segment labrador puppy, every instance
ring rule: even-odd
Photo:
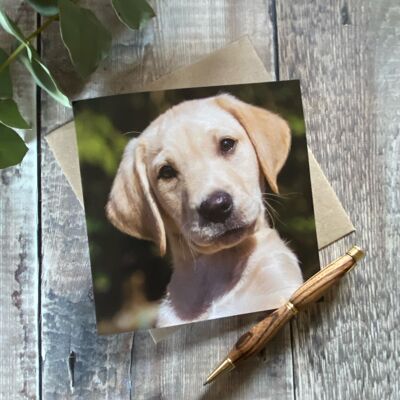
[[[277,177],[287,158],[291,141],[290,128],[281,117],[266,110],[247,104],[228,94],[208,98],[186,101],[170,109],[153,121],[141,135],[128,143],[113,184],[106,210],[108,219],[120,230],[134,237],[153,241],[158,247],[160,255],[164,255],[168,248],[172,256],[173,273],[159,311],[157,326],[162,327],[195,321],[276,308],[288,299],[303,281],[297,258],[266,220],[263,199],[266,181],[273,192],[278,193]]]

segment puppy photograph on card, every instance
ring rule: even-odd
[[[193,88],[125,94],[77,101],[73,104],[83,190],[98,332],[104,334],[129,331],[141,328],[158,328],[275,309],[282,305],[301,284],[318,270],[319,265],[305,127],[299,80],[277,82]]]

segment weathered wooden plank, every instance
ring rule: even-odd
[[[260,363],[248,364],[248,368],[242,368],[214,385],[206,388],[202,386],[203,379],[220,359],[231,343],[235,342],[239,333],[245,331],[254,321],[254,316],[243,318],[232,318],[222,321],[207,322],[183,328],[164,341],[155,346],[145,331],[135,334],[133,353],[132,384],[132,398],[164,398],[189,399],[202,397],[209,398],[248,398],[257,399],[280,398],[292,398],[292,366],[289,329],[285,330],[270,348],[263,367]],[[215,48],[230,42],[247,32],[270,73],[274,74],[273,49],[273,25],[270,19],[270,5],[263,2],[218,2],[191,4],[176,2],[157,2],[157,11],[160,16],[156,33],[161,39],[152,46],[151,51],[160,60],[153,68],[153,77],[160,76],[162,71],[169,71],[182,64],[191,62]],[[142,380],[143,375],[152,378]]]
[[[400,227],[399,202],[400,145],[398,105],[400,101],[400,50],[398,45],[400,10],[398,2],[389,0],[380,2],[354,1],[348,4],[335,1],[317,3],[304,1],[278,3],[279,58],[281,79],[301,77],[306,120],[311,147],[356,225],[358,234],[325,251],[322,258],[326,261],[342,253],[350,243],[355,241],[367,249],[369,256],[341,285],[336,292],[331,292],[324,303],[301,315],[293,325],[295,381],[295,394],[297,399],[332,399],[375,398],[396,399],[399,394],[399,361],[398,334],[399,308],[396,300],[399,296],[399,263]]]
[[[11,67],[14,85],[14,98],[17,102],[23,115],[32,123],[33,130],[19,133],[29,142],[29,151],[21,165],[0,171],[0,301],[1,307],[0,320],[0,399],[34,399],[38,391],[38,338],[37,331],[38,258],[37,235],[38,210],[37,195],[36,106],[34,85],[29,75],[20,64],[13,63]],[[36,29],[36,17],[22,1],[5,0],[2,5],[11,18],[17,19],[24,33],[30,33]],[[1,47],[9,51],[15,40],[0,30],[0,39]]]
[[[129,376],[131,335],[126,335],[97,339],[94,332],[94,310],[89,295],[91,285],[89,275],[87,247],[82,211],[47,146],[43,143],[43,245],[44,249],[42,295],[43,335],[43,398],[65,398],[71,395],[67,367],[67,358],[72,349],[77,355],[74,397],[103,398],[129,398]],[[111,28],[114,34],[114,44],[110,58],[83,88],[72,71],[65,52],[55,38],[57,26],[53,27],[44,35],[42,45],[44,56],[66,90],[72,96],[86,97],[132,91],[140,85],[199,58],[247,33],[251,38],[269,71],[274,72],[273,51],[273,28],[269,12],[270,2],[258,1],[246,4],[223,1],[200,3],[174,0],[169,2],[158,1],[154,5],[158,17],[140,32],[128,32],[120,26],[112,15],[108,3],[91,1],[87,2]],[[135,335],[133,350],[131,392],[132,398],[146,398],[153,396],[178,399],[195,397],[202,393],[207,396],[220,398],[225,395],[248,396],[252,398],[291,398],[293,389],[291,384],[292,370],[290,339],[288,330],[264,358],[269,361],[265,368],[258,368],[254,374],[249,373],[256,367],[249,367],[208,389],[201,388],[203,378],[217,361],[226,344],[237,338],[237,328],[243,331],[253,318],[247,317],[207,323],[183,329],[165,342],[155,346],[147,332],[141,332]],[[42,124],[44,131],[48,132],[71,117],[70,113],[44,96],[42,103]],[[247,381],[247,386],[241,386],[242,379]],[[177,370],[185,373],[179,378]]]
[[[43,236],[42,295],[42,387],[43,399],[69,398],[84,399],[125,399],[130,397],[130,373],[132,334],[103,337],[97,335],[95,327],[95,318],[84,212],[44,139],[42,143],[42,232]],[[42,37],[42,50],[44,58],[49,60],[50,68],[55,71],[66,92],[71,96],[83,85],[74,74],[66,52],[58,39],[58,25],[54,24]],[[71,111],[57,104],[44,93],[41,93],[43,135],[72,117]],[[89,87],[84,92],[89,96],[96,93]],[[72,352],[76,360],[71,367],[69,360]],[[94,7],[92,2],[91,9],[102,9],[105,2]],[[58,58],[62,59],[62,65],[50,62]]]

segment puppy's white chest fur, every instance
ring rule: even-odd
[[[264,227],[236,248],[217,254],[192,259],[192,263],[184,265],[175,265],[175,270],[168,288],[169,293],[160,306],[159,316],[156,327],[163,327],[179,324],[277,308],[284,303],[301,284],[303,280],[296,256],[292,252],[273,229]]]

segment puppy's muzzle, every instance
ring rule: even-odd
[[[211,222],[218,223],[225,222],[229,218],[232,213],[233,209],[233,201],[231,196],[229,193],[222,191],[216,191],[210,195],[207,199],[202,202],[198,210],[200,216],[204,218],[207,222]]]

